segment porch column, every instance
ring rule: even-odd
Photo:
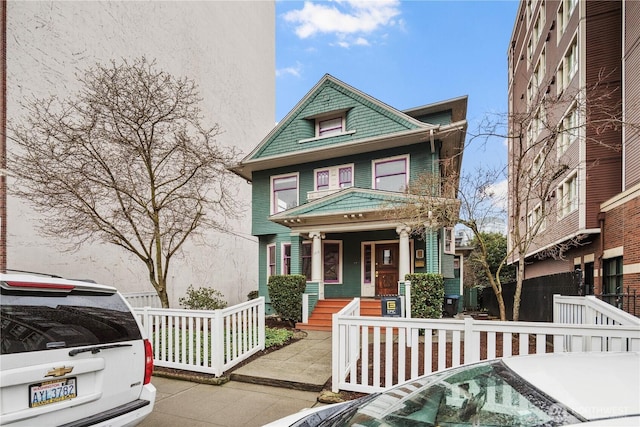
[[[396,231],[399,236],[399,281],[405,281],[405,275],[410,273],[410,256],[409,233],[412,230],[408,227],[403,225],[397,227]]]
[[[309,232],[309,238],[312,239],[311,262],[311,281],[319,283],[318,284],[319,293],[318,298],[320,299],[324,299],[324,285],[322,281],[322,249],[321,240],[325,237],[323,233],[317,232]]]

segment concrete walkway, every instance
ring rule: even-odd
[[[309,391],[320,392],[331,376],[331,333],[319,331],[306,331],[307,336],[300,340],[283,348],[265,355],[233,371],[230,376],[231,380]]]
[[[234,426],[243,427],[260,426],[296,412],[302,409],[322,405],[317,402],[318,393],[331,376],[331,332],[307,331],[307,336],[294,343],[256,359],[230,373],[231,381],[221,386],[200,384],[188,381],[164,378],[154,376],[152,380],[158,391],[153,413],[139,425],[143,427],[160,427],[187,426],[191,427]]]

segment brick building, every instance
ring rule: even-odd
[[[511,135],[520,130],[521,138],[509,142],[510,182],[514,182],[515,158],[525,159],[531,179],[527,188],[549,184],[548,191],[535,191],[536,196],[509,200],[510,228],[519,227],[522,233],[530,233],[535,238],[525,252],[514,257],[513,263],[525,262],[525,280],[559,273],[580,272],[584,286],[578,292],[600,295],[605,300],[637,315],[640,311],[633,294],[640,291],[640,144],[637,127],[640,123],[640,47],[640,4],[634,1],[524,0],[520,4],[508,52],[509,72],[509,122]],[[546,181],[533,173],[546,170],[553,173]]]

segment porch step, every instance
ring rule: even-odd
[[[352,299],[327,299],[318,301],[309,319],[308,323],[296,323],[296,328],[303,330],[331,331],[332,327],[332,315],[339,311],[352,301]],[[381,299],[360,299],[360,314],[363,316],[381,316]]]

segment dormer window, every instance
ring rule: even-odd
[[[316,119],[316,137],[325,137],[330,136],[335,134],[339,134],[343,133],[344,129],[344,115],[340,115],[340,116],[328,118],[329,119]]]

